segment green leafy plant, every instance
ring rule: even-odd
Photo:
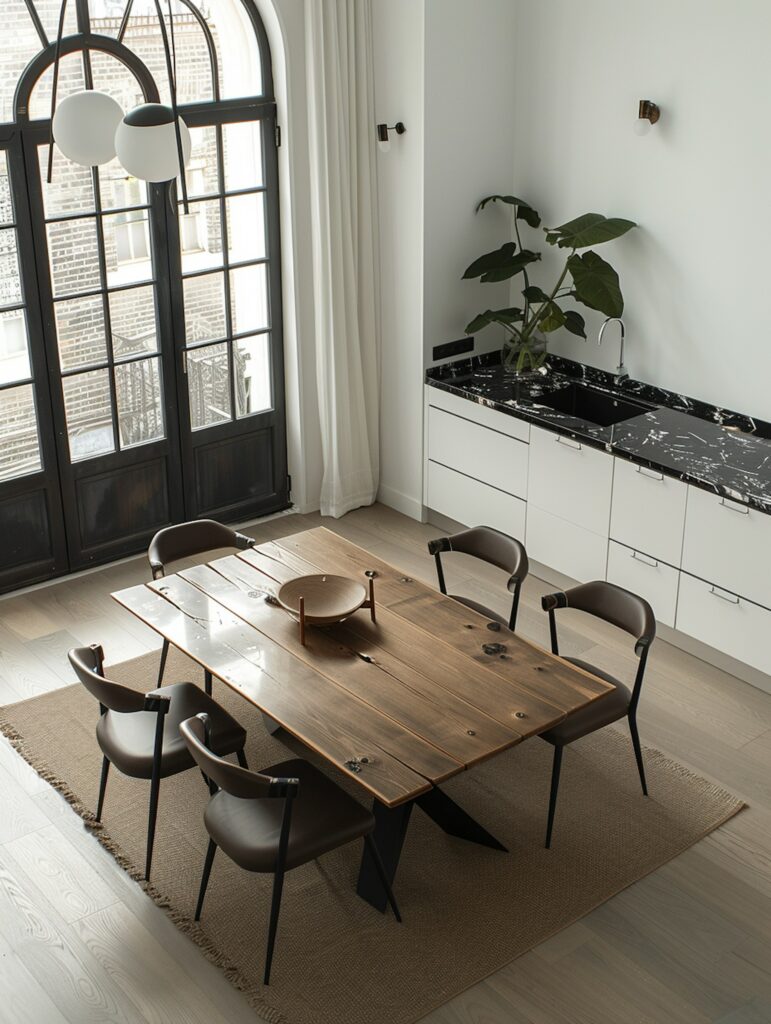
[[[587,213],[556,228],[543,228],[546,244],[570,251],[555,285],[549,293],[530,281],[527,268],[541,260],[541,253],[523,247],[520,235],[519,220],[536,230],[541,226],[541,217],[531,205],[513,195],[491,195],[481,200],[476,209],[480,212],[489,203],[501,202],[513,206],[515,241],[506,242],[498,249],[480,256],[465,271],[463,279],[479,278],[483,282],[501,282],[523,274],[523,305],[486,311],[477,315],[465,328],[467,334],[472,334],[492,324],[502,326],[507,333],[503,356],[506,365],[514,363],[517,371],[539,368],[545,360],[546,348],[542,337],[562,327],[580,337],[586,337],[584,318],[574,309],[563,309],[564,300],[571,299],[608,316],[621,316],[624,306],[618,275],[611,265],[590,248],[620,237],[636,226],[634,222],[620,218],[608,218],[598,213]]]

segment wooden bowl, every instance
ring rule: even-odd
[[[302,576],[287,582],[280,587],[277,596],[278,602],[290,613],[299,617],[299,599],[304,598],[304,615],[306,623],[317,625],[333,624],[346,618],[362,606],[367,599],[367,590],[362,583],[349,578],[327,574]]]

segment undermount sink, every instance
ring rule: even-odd
[[[617,398],[609,394],[581,384],[572,384],[559,390],[541,397],[540,404],[598,426],[610,426],[649,411],[652,406],[627,399]]]

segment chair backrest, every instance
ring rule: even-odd
[[[544,596],[541,603],[544,610],[552,612],[558,608],[573,608],[595,616],[631,634],[636,640],[635,651],[640,656],[649,647],[656,635],[655,615],[649,603],[642,598],[614,584],[603,581],[595,581],[579,585],[566,591]]]
[[[103,672],[103,650],[98,644],[87,647],[73,648],[68,653],[68,658],[79,680],[104,708],[120,713],[130,713],[147,709],[147,703],[145,694],[105,678]]]
[[[203,713],[183,721],[180,725],[180,731],[191,755],[201,770],[204,776],[225,792],[236,797],[248,799],[295,796],[299,787],[299,780],[273,778],[229,762],[212,752],[207,745],[208,716]]]
[[[162,529],[153,537],[148,550],[148,558],[151,567],[153,578],[157,579],[165,575],[168,564],[179,559],[191,556],[215,549],[228,547],[242,549],[253,546],[254,540],[218,522],[207,518],[170,526]]]
[[[437,556],[442,552],[461,552],[493,565],[509,573],[508,589],[513,592],[516,586],[524,580],[529,570],[529,563],[525,548],[518,540],[491,527],[482,526],[466,530],[447,537],[438,538],[429,542],[428,549],[430,554]]]

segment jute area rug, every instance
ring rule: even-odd
[[[508,855],[446,836],[418,809],[414,810],[395,885],[404,923],[378,913],[354,894],[361,847],[355,843],[287,874],[271,984],[261,985],[271,878],[242,872],[220,852],[215,860],[201,925],[191,921],[208,839],[201,820],[208,793],[197,770],[162,782],[150,895],[246,996],[259,1019],[279,1024],[406,1024],[417,1020],[687,849],[741,809],[741,801],[650,748],[645,753],[651,798],[642,798],[627,730],[608,728],[566,749],[552,851],[543,849],[552,748],[535,738],[447,783],[445,790],[509,847]],[[148,784],[111,773],[101,827],[93,821],[101,757],[93,734],[99,708],[80,686],[75,685],[0,709],[0,728],[41,776],[61,792],[124,869],[138,880],[144,861]],[[269,737],[255,708],[215,679],[215,695],[249,729],[248,760],[255,769],[303,752],[284,733]],[[110,676],[139,690],[153,689],[158,657],[149,655],[112,667]],[[165,681],[201,680],[201,670],[172,648]],[[357,798],[366,799],[364,791],[325,765]]]

